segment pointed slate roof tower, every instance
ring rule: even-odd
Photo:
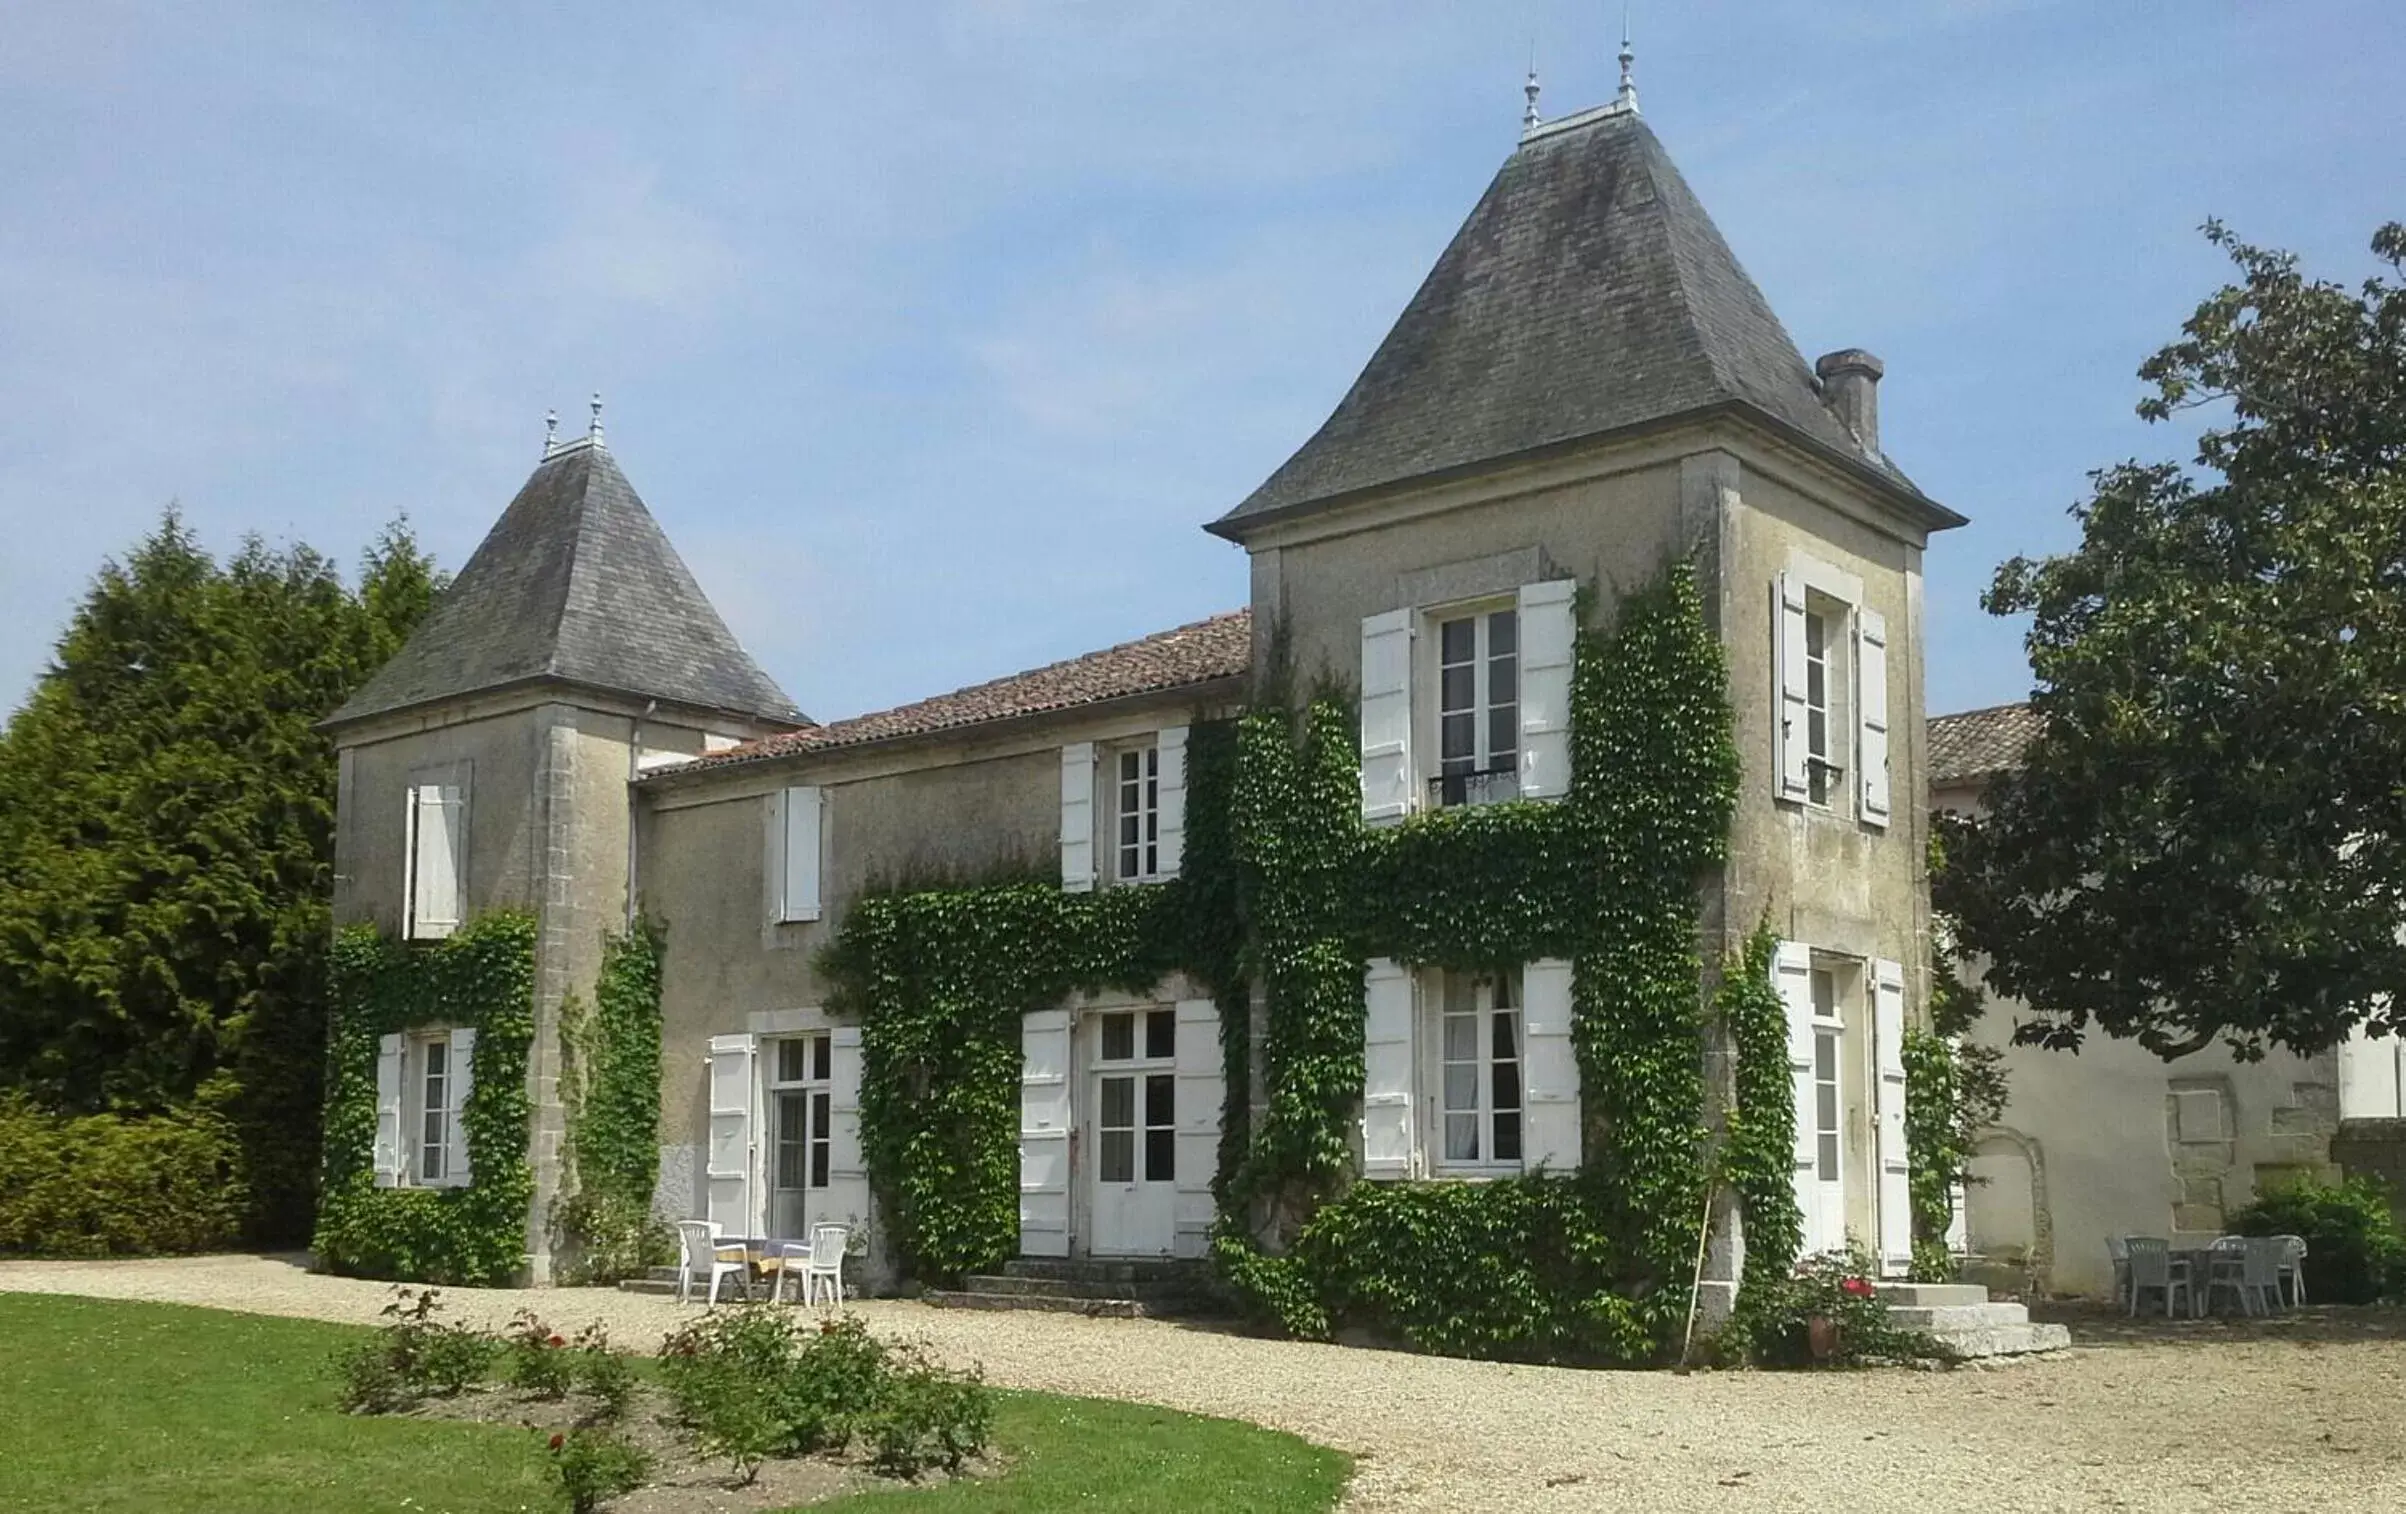
[[[339,725],[477,692],[545,680],[729,714],[781,729],[811,723],[737,642],[597,435],[560,446],[546,455],[463,569],[399,652],[325,723]]]
[[[1813,373],[1640,114],[1627,87],[1620,102],[1530,127],[1331,417],[1269,480],[1208,529],[1240,541],[1251,529],[1384,486],[1437,479],[1671,421],[1729,410],[1782,433],[1946,525],[1962,520],[1930,500],[1826,406]]]

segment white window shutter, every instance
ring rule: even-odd
[[[1881,1270],[1888,1276],[1904,1276],[1911,1268],[1913,1244],[1911,1213],[1910,1166],[1905,1120],[1906,1073],[1902,1050],[1905,1020],[1903,970],[1898,962],[1878,959],[1873,965],[1873,1017],[1877,1068],[1878,1225]]]
[[[1189,727],[1175,726],[1162,729],[1157,736],[1158,769],[1157,788],[1158,841],[1157,846],[1157,873],[1165,878],[1181,871],[1186,804],[1186,757]]]
[[[1095,780],[1096,748],[1090,741],[1063,746],[1061,754],[1061,820],[1060,843],[1062,887],[1070,891],[1089,891],[1095,886]]]
[[[1520,792],[1524,798],[1559,797],[1570,788],[1570,706],[1575,645],[1575,581],[1564,579],[1522,585],[1518,597],[1520,740]]]
[[[1815,1018],[1812,1000],[1810,948],[1804,943],[1784,940],[1776,944],[1773,967],[1775,985],[1785,1010],[1788,1056],[1791,1069],[1794,1122],[1794,1186],[1797,1205],[1805,1223],[1805,1248],[1808,1254],[1817,1249],[1815,1219],[1821,1200],[1816,1176],[1817,1145],[1815,1123]]]
[[[842,1224],[855,1228],[866,1226],[870,1209],[870,1188],[860,1136],[860,1088],[863,1068],[862,1031],[858,1025],[835,1026],[830,1033],[829,1182],[816,1196],[811,1221]]]
[[[819,786],[789,786],[782,795],[781,816],[782,821],[780,919],[785,922],[817,921],[821,915],[822,840],[825,796]]]
[[[409,936],[414,939],[438,939],[451,935],[461,923],[461,889],[465,834],[465,790],[458,784],[420,784],[412,789],[410,924]]]
[[[1020,1248],[1022,1255],[1060,1257],[1069,1255],[1071,1089],[1069,1080],[1073,1018],[1067,1009],[1032,1010],[1023,1016],[1020,1147]]]
[[[449,1127],[450,1145],[445,1166],[448,1185],[469,1187],[473,1182],[471,1157],[464,1116],[474,1084],[474,1051],[478,1032],[473,1028],[461,1028],[449,1032],[449,1075],[453,1115]]]
[[[1411,677],[1412,611],[1400,610],[1364,618],[1362,622],[1360,721],[1362,816],[1370,821],[1391,821],[1412,812],[1414,773],[1411,755]]]
[[[1877,611],[1858,610],[1858,681],[1860,796],[1861,816],[1865,824],[1883,827],[1889,822],[1891,807],[1889,706],[1885,620]]]
[[[1218,1007],[1211,999],[1180,1000],[1176,1003],[1174,1256],[1195,1259],[1207,1255],[1209,1233],[1216,1213],[1212,1185],[1216,1174],[1225,1082]]]
[[[1402,1179],[1414,1176],[1416,1166],[1415,1083],[1414,1073],[1416,1000],[1414,978],[1401,964],[1390,959],[1372,959],[1365,971],[1363,1158],[1362,1177],[1372,1179]]]
[[[707,1218],[718,1223],[728,1237],[747,1237],[757,1233],[759,1217],[754,1203],[755,1133],[757,1114],[756,1037],[746,1034],[713,1036],[709,1043],[709,1141],[706,1164]]]
[[[1808,679],[1806,633],[1806,586],[1799,575],[1784,571],[1775,578],[1772,590],[1776,675],[1773,735],[1776,760],[1775,791],[1779,799],[1802,802],[1809,798]]]
[[[374,1186],[398,1187],[403,1172],[402,1121],[405,1039],[396,1033],[379,1038],[376,1068],[376,1122],[373,1149]]]
[[[1569,960],[1551,959],[1527,963],[1522,974],[1524,1165],[1533,1169],[1541,1163],[1557,1174],[1576,1171],[1582,1159],[1580,1079],[1572,1032],[1574,967]]]

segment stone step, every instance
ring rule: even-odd
[[[1948,1307],[1989,1303],[1988,1289],[1976,1284],[1952,1283],[1947,1284],[1896,1282],[1877,1284],[1878,1295],[1891,1307]]]
[[[1213,1275],[1208,1262],[1160,1258],[1040,1258],[1020,1257],[1003,1263],[1002,1274],[1016,1278],[1087,1282],[1206,1284]]]
[[[1190,1298],[1195,1288],[1186,1281],[1122,1281],[1000,1275],[972,1275],[963,1280],[962,1292],[1035,1297],[1102,1299],[1133,1299],[1146,1302],[1164,1302]]]
[[[2028,1313],[2024,1304],[1991,1302],[1974,1304],[1893,1306],[1887,1311],[1890,1322],[1902,1328],[1935,1332],[2027,1324]]]
[[[921,1296],[923,1302],[939,1307],[996,1310],[1028,1310],[1110,1318],[1143,1318],[1156,1311],[1144,1301],[1130,1298],[1098,1298],[982,1292],[963,1290],[930,1290]]]
[[[1973,1359],[2020,1355],[2066,1349],[2071,1343],[2067,1328],[2058,1324],[2022,1323],[1931,1331],[1932,1336],[1963,1358]]]

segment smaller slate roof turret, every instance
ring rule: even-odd
[[[1867,448],[1826,405],[1813,373],[1629,98],[1528,130],[1328,421],[1247,499],[1208,529],[1228,538],[1378,486],[1455,475],[1595,437],[1713,411],[1735,411],[1805,444],[1921,512],[1937,527],[1963,522],[1928,499],[1874,448]]]
[[[786,728],[810,723],[737,642],[609,453],[596,436],[553,450],[535,470],[457,578],[399,652],[325,723],[337,725],[461,696],[544,679],[738,716]]]

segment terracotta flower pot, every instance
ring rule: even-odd
[[[1840,1326],[1838,1321],[1826,1316],[1810,1316],[1806,1322],[1808,1347],[1811,1358],[1815,1361],[1826,1361],[1838,1352],[1840,1340]]]

